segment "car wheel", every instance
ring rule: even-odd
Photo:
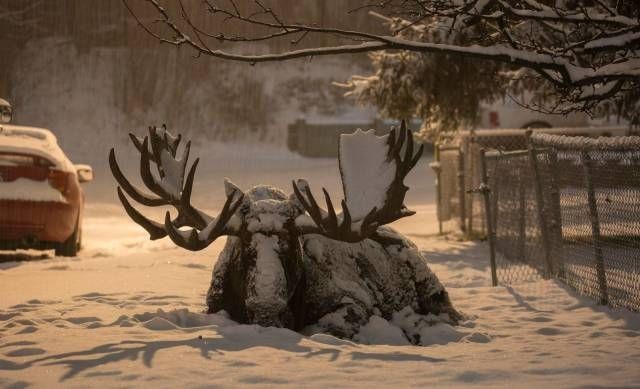
[[[76,256],[79,249],[80,244],[79,237],[79,229],[77,224],[75,229],[71,236],[65,241],[56,245],[55,252],[56,256],[60,256],[71,257]]]

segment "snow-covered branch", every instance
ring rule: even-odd
[[[401,50],[418,53],[437,53],[499,62],[512,69],[529,69],[561,91],[567,100],[582,104],[591,104],[636,86],[640,75],[640,28],[639,11],[634,1],[601,0],[587,3],[577,2],[478,0],[440,0],[386,1],[379,4],[375,10],[402,26],[389,35],[287,22],[280,17],[276,9],[259,0],[247,1],[237,5],[237,0],[217,1],[207,0],[202,11],[213,18],[221,18],[222,31],[212,32],[199,27],[180,0],[180,12],[172,14],[157,0],[144,0],[158,15],[157,22],[164,28],[144,23],[132,12],[142,27],[160,41],[179,46],[189,46],[200,54],[230,60],[252,63],[279,61],[305,57],[389,50]],[[293,47],[310,34],[329,34],[355,43],[297,48],[257,55],[225,50],[213,46],[220,43],[238,44],[290,37]],[[229,21],[250,27],[252,31],[261,31],[256,36],[232,34],[223,30]],[[465,36],[464,40],[449,40],[446,35],[461,34]],[[416,39],[415,31],[422,31],[422,39]],[[413,34],[404,34],[406,28],[415,29]]]

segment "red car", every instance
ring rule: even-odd
[[[28,127],[0,124],[0,249],[12,250],[21,248],[40,249],[55,249],[56,255],[67,256],[75,256],[80,248],[82,236],[82,221],[85,197],[80,184],[93,180],[93,173],[90,166],[72,164],[58,145],[55,136],[48,130]]]

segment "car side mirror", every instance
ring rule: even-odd
[[[12,118],[12,108],[9,106],[0,106],[0,123],[4,123],[6,124],[11,122]]]
[[[93,170],[91,166],[82,164],[77,164],[75,166],[79,182],[82,183],[91,182],[94,178]]]

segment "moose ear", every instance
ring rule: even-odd
[[[238,198],[240,196],[244,194],[244,192],[236,185],[227,178],[224,179],[225,193],[228,197],[229,196],[235,191],[234,200]]]

